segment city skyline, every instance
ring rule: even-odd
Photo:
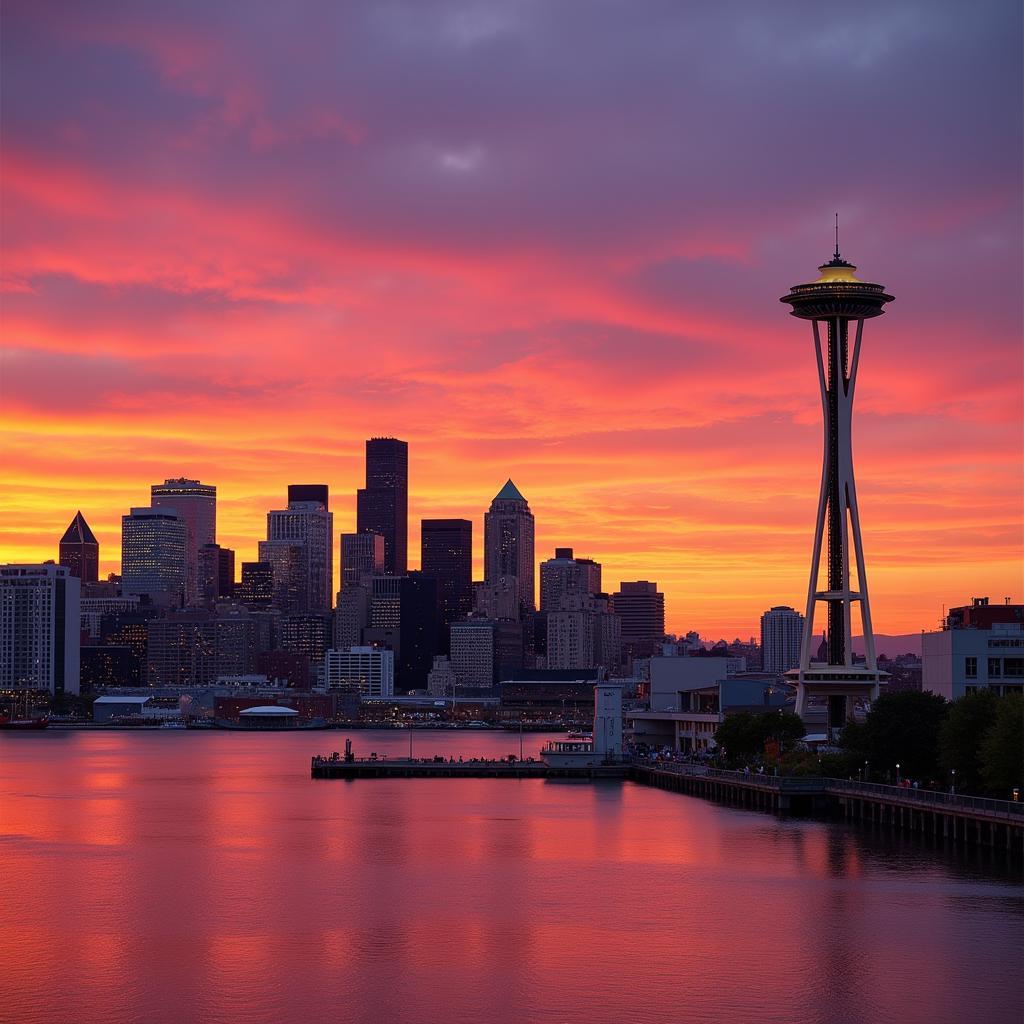
[[[487,494],[511,476],[536,512],[538,553],[566,545],[602,562],[609,581],[657,578],[672,628],[753,635],[764,607],[802,604],[821,444],[808,342],[768,312],[780,292],[829,252],[832,211],[840,209],[845,247],[900,296],[900,325],[878,324],[859,385],[855,453],[877,631],[902,634],[937,624],[944,601],[1021,594],[1019,377],[1020,245],[1019,10],[978,18],[952,3],[890,11],[883,4],[861,33],[840,12],[807,19],[796,6],[737,12],[605,9],[584,18],[528,5],[467,22],[453,5],[431,22],[406,11],[407,27],[355,6],[290,26],[315,59],[281,65],[272,15],[182,8],[173,29],[132,9],[48,18],[29,4],[7,13],[2,46],[11,99],[5,124],[4,369],[0,559],[21,564],[56,557],[54,542],[80,507],[100,543],[101,575],[116,568],[120,516],[156,481],[178,474],[218,485],[219,541],[249,560],[287,481],[326,480],[338,528],[353,529],[365,437],[392,432],[412,444],[409,547],[417,553],[421,518],[472,517],[479,538]],[[374,58],[338,65],[320,49],[339,34]],[[815,137],[793,129],[825,104],[831,113]],[[830,147],[845,156],[823,174],[820,155]]]

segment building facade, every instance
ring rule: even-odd
[[[789,606],[775,606],[763,613],[760,622],[762,670],[768,672],[785,673],[799,665],[801,643],[805,617]]]
[[[126,594],[146,594],[159,603],[176,607],[184,604],[188,573],[188,529],[184,520],[171,508],[138,507],[130,509],[130,514],[122,517],[122,591]]]
[[[394,438],[371,438],[366,441],[366,486],[357,492],[357,532],[378,534],[384,538],[384,572],[401,576],[407,569],[408,521],[408,443]]]
[[[607,594],[562,596],[560,610],[547,612],[546,649],[546,663],[548,668],[557,670],[586,669],[600,667],[613,671],[618,668],[621,658],[621,624],[618,616],[612,612]]]
[[[387,649],[368,646],[356,646],[340,650],[331,650],[325,655],[324,670],[324,680],[328,690],[356,685],[364,698],[387,698],[394,695],[394,653]]]
[[[504,577],[513,579],[520,613],[535,610],[535,568],[534,517],[525,499],[510,478],[495,497],[484,517],[484,545],[485,583],[491,583]]]
[[[950,609],[942,630],[922,634],[922,687],[953,701],[980,689],[987,689],[1001,695],[1024,693],[1024,605],[989,605],[986,598],[976,598],[971,606]]]
[[[146,684],[150,686],[213,686],[220,676],[239,676],[255,674],[259,647],[257,622],[247,615],[212,616],[202,611],[187,611],[149,620],[147,628]]]
[[[235,550],[213,543],[201,546],[198,553],[199,601],[206,603],[231,598],[234,592],[235,576]]]
[[[628,661],[638,658],[647,658],[656,653],[665,636],[665,607],[664,594],[658,591],[657,583],[648,581],[622,581],[618,591],[611,595],[611,607],[621,622],[621,637],[624,657]]]
[[[72,574],[84,583],[98,583],[99,544],[81,512],[78,511],[62,537],[59,546],[59,564],[69,568]]]
[[[267,541],[299,545],[303,547],[305,591],[301,611],[329,610],[332,606],[333,588],[333,514],[329,511],[326,501],[316,500],[308,501],[296,500],[289,502],[286,510],[273,510],[267,513]],[[326,493],[326,485],[292,485],[302,488],[295,493],[307,494],[313,486],[321,497]],[[260,560],[264,560],[261,543]]]
[[[436,579],[438,594],[438,615],[440,631],[440,649],[445,653],[448,649],[448,628],[452,622],[463,618],[471,611],[473,603],[472,564],[472,521],[463,519],[423,519],[421,533],[421,570],[423,575]]]
[[[540,564],[540,610],[549,612],[561,610],[565,599],[601,593],[602,566],[594,560],[574,557],[572,548],[555,548],[554,557]]]
[[[496,680],[496,626],[493,621],[473,618],[453,623],[451,627],[451,648],[450,661],[458,686],[472,688],[488,688],[493,686]]]
[[[151,507],[172,509],[185,524],[187,533],[185,601],[191,605],[201,600],[199,580],[199,551],[204,545],[216,543],[216,487],[186,478],[174,478],[151,486]]]
[[[309,595],[310,580],[308,574],[308,552],[305,544],[279,540],[275,541],[260,541],[258,545],[259,564],[269,565],[271,574],[271,605],[285,615],[299,614],[309,611],[312,605]]]
[[[341,533],[340,538],[340,567],[341,587],[359,585],[365,577],[384,573],[384,539],[382,535],[370,532],[362,533]]]
[[[12,564],[0,566],[0,690],[46,690],[53,696],[80,693],[80,600],[81,582],[67,566],[47,564]]]

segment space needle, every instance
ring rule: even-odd
[[[834,258],[819,267],[820,278],[810,283],[796,285],[779,300],[792,306],[791,315],[811,322],[824,420],[823,463],[799,666],[786,674],[797,687],[796,713],[806,719],[809,705],[824,699],[826,711],[826,737],[830,742],[852,717],[857,700],[874,701],[887,674],[878,670],[871,621],[864,556],[853,469],[851,429],[855,387],[865,320],[882,315],[885,304],[894,300],[879,284],[861,282],[855,275],[856,267],[840,257],[837,220]],[[826,661],[811,660],[815,641],[814,618],[819,602],[827,606]],[[858,603],[865,650],[864,663],[853,663],[851,616],[853,605]],[[819,586],[822,545],[827,536],[827,583],[824,589]],[[851,574],[851,560],[857,565],[855,582]]]

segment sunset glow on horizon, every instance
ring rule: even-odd
[[[857,4],[856,16],[801,4],[653,4],[639,21],[630,4],[437,3],[246,5],[184,3],[161,11],[130,4],[7,3],[3,12],[2,300],[0,562],[55,560],[58,540],[79,508],[100,541],[101,575],[119,570],[120,518],[166,477],[189,476],[218,487],[218,542],[254,561],[269,509],[284,508],[289,482],[329,483],[336,533],[353,531],[367,437],[391,435],[410,442],[410,565],[418,566],[421,517],[473,518],[477,579],[482,574],[483,511],[510,476],[536,515],[538,562],[562,545],[602,562],[606,591],[626,580],[655,579],[666,595],[667,628],[715,637],[751,636],[769,605],[803,607],[821,462],[821,411],[810,331],[778,299],[831,255],[833,211],[840,210],[841,248],[862,279],[883,284],[896,300],[865,329],[854,424],[855,462],[875,630],[884,635],[937,627],[944,605],[1022,597],[1022,217],[1020,9],[1011,4]]]

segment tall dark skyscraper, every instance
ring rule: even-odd
[[[395,671],[397,688],[404,691],[425,688],[438,644],[438,582],[420,572],[410,572],[398,580],[399,609],[398,644]]]
[[[357,491],[357,531],[375,533],[384,537],[384,571],[390,574],[403,575],[407,569],[408,517],[408,442],[390,438],[373,438],[366,441],[366,487]]]
[[[329,504],[329,486],[325,484],[290,484],[287,489],[288,503],[299,502],[317,502],[327,508]]]
[[[59,543],[59,564],[70,569],[71,574],[85,583],[98,582],[99,544],[82,514],[78,511]]]
[[[448,628],[453,621],[463,618],[472,609],[472,521],[461,519],[423,519],[421,535],[421,570],[423,575],[436,579],[438,587],[438,611],[441,634],[440,639],[442,653],[448,651]]]

